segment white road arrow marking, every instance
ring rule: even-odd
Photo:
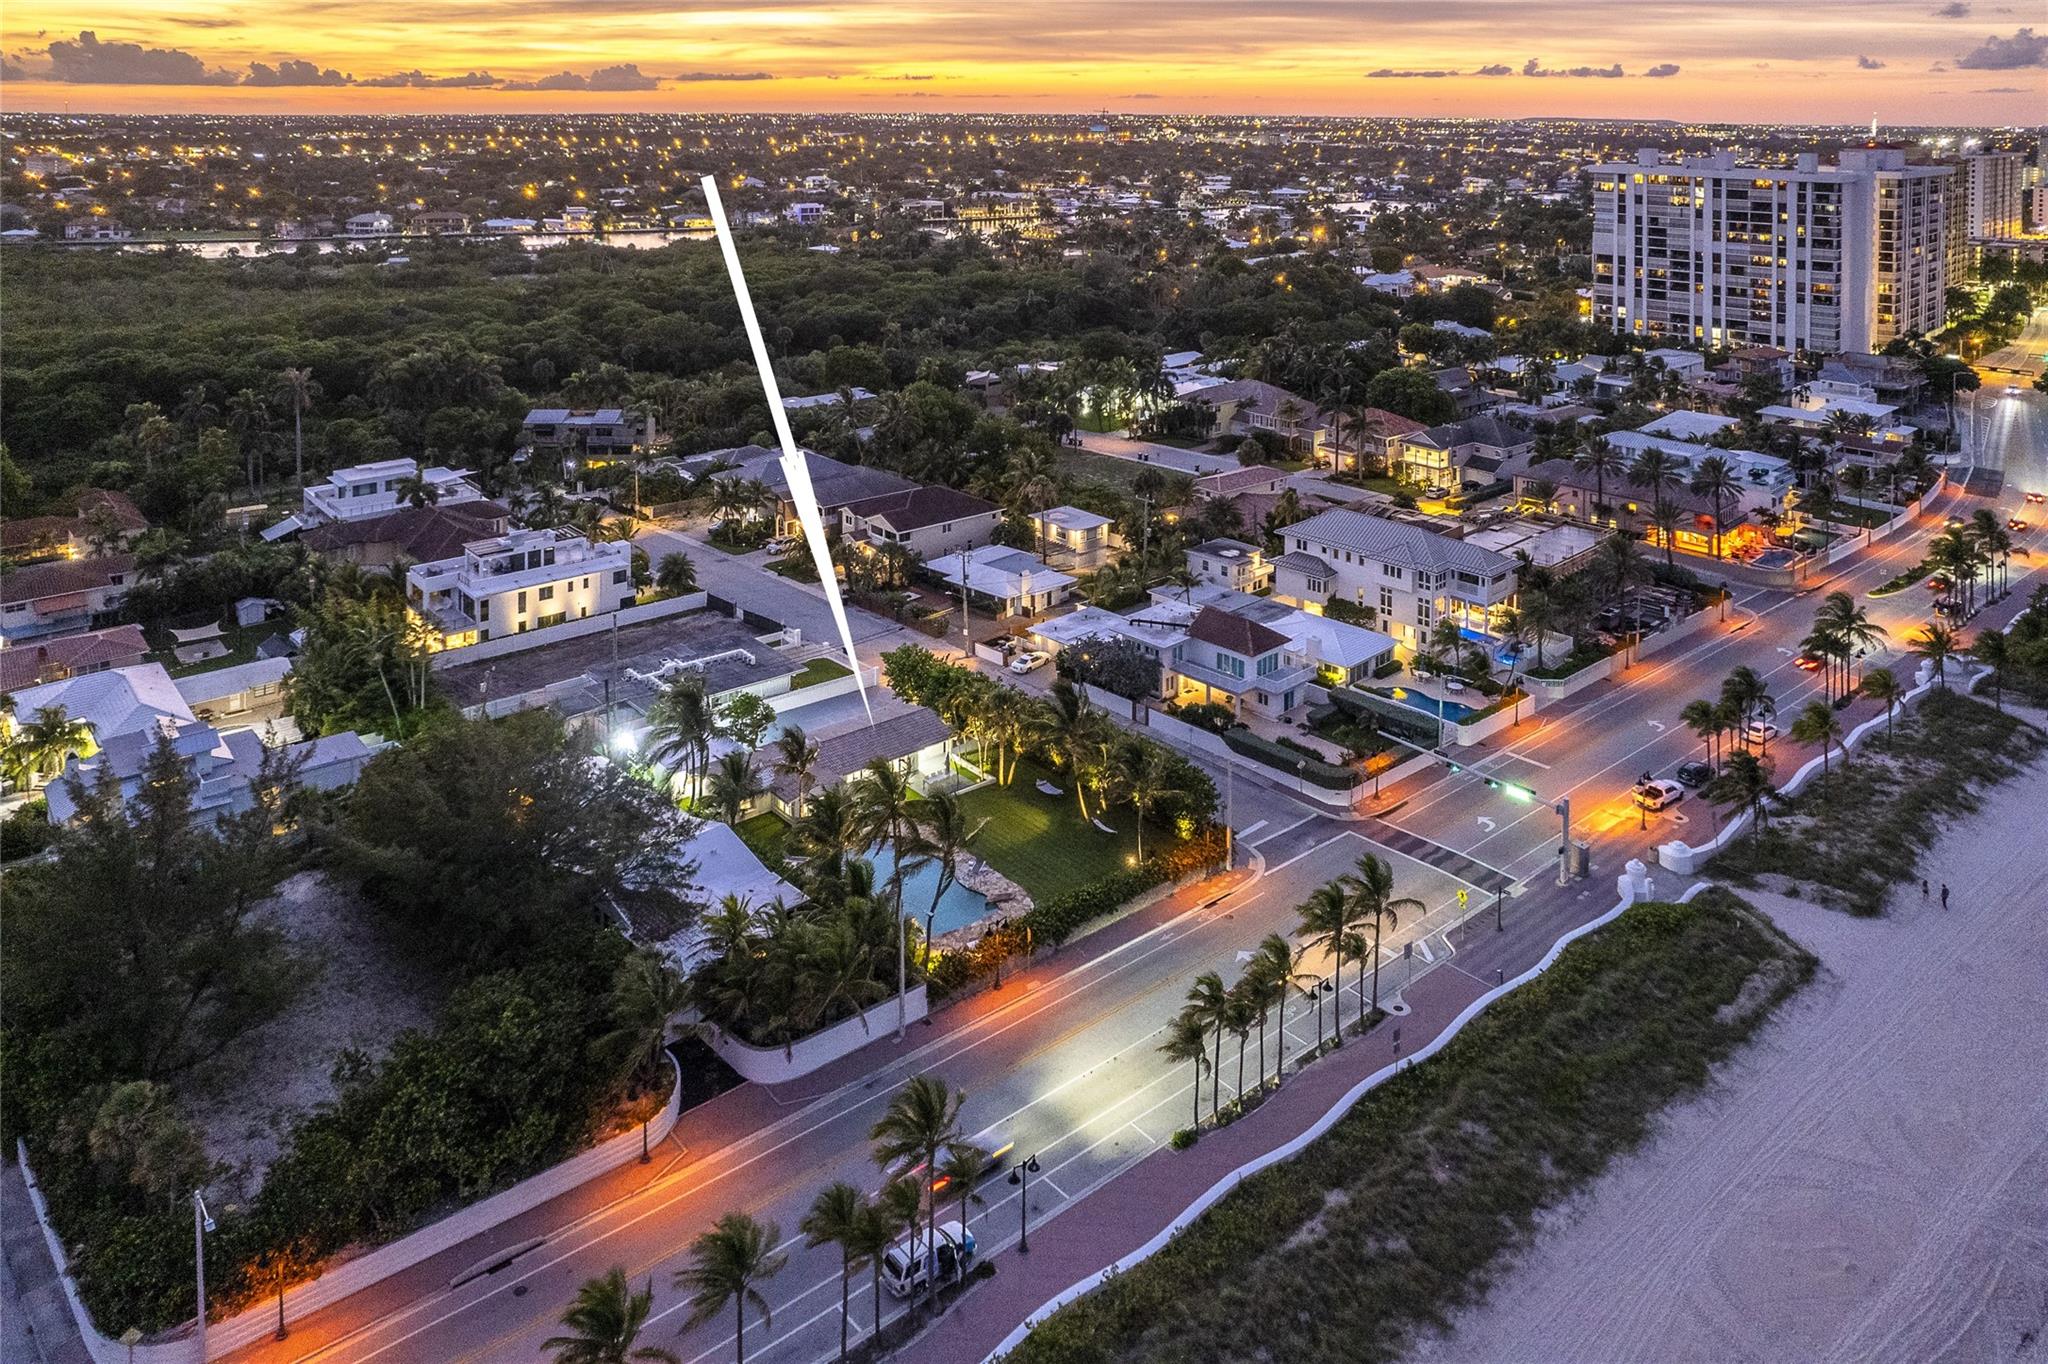
[[[1496,821],[1491,818],[1485,817],[1478,817],[1477,822],[1482,828],[1488,832],[1492,832],[1496,830],[1497,826]]]
[[[1667,728],[1664,723],[1653,720],[1646,722],[1653,728],[1660,732],[1664,732]]]

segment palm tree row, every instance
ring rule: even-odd
[[[1858,605],[1849,592],[1838,590],[1829,593],[1817,611],[1813,628],[1802,642],[1802,647],[1823,662],[1824,693],[1830,703],[1839,694],[1845,697],[1854,693],[1854,661],[1887,638],[1887,631],[1870,620],[1866,609]]]

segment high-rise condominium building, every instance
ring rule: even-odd
[[[1594,166],[1594,317],[1605,325],[1638,338],[1716,346],[1764,345],[1824,352],[1872,352],[1903,333],[1931,333],[1943,324],[1947,277],[1945,208],[1952,167],[1909,165],[1899,148],[1851,148],[1825,166],[1814,153],[1802,154],[1792,166],[1738,167],[1731,152],[1684,162],[1647,149],[1634,162]]]

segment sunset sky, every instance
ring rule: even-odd
[[[922,5],[899,0],[277,0],[11,0],[0,36],[6,59],[0,109],[134,111],[952,110],[1623,115],[1707,119],[1993,123],[2042,121],[2048,106],[2048,25],[2041,5],[1955,0],[1196,0],[948,0]]]

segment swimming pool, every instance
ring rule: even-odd
[[[1401,687],[1395,687],[1386,691],[1377,693],[1410,708],[1432,716],[1439,716],[1449,722],[1461,722],[1473,715],[1477,708],[1447,699],[1440,701],[1436,698]]]
[[[1768,569],[1775,569],[1789,567],[1796,561],[1797,556],[1792,550],[1781,548],[1771,548],[1760,553],[1751,562],[1752,566]]]
[[[987,913],[988,903],[983,895],[956,882],[947,888],[939,903],[931,931],[937,936],[974,922]],[[922,925],[932,906],[932,897],[937,887],[940,869],[936,863],[927,863],[909,870],[904,879],[903,909]],[[893,851],[879,844],[863,855],[874,864],[876,889],[885,893],[886,884],[894,866]]]

